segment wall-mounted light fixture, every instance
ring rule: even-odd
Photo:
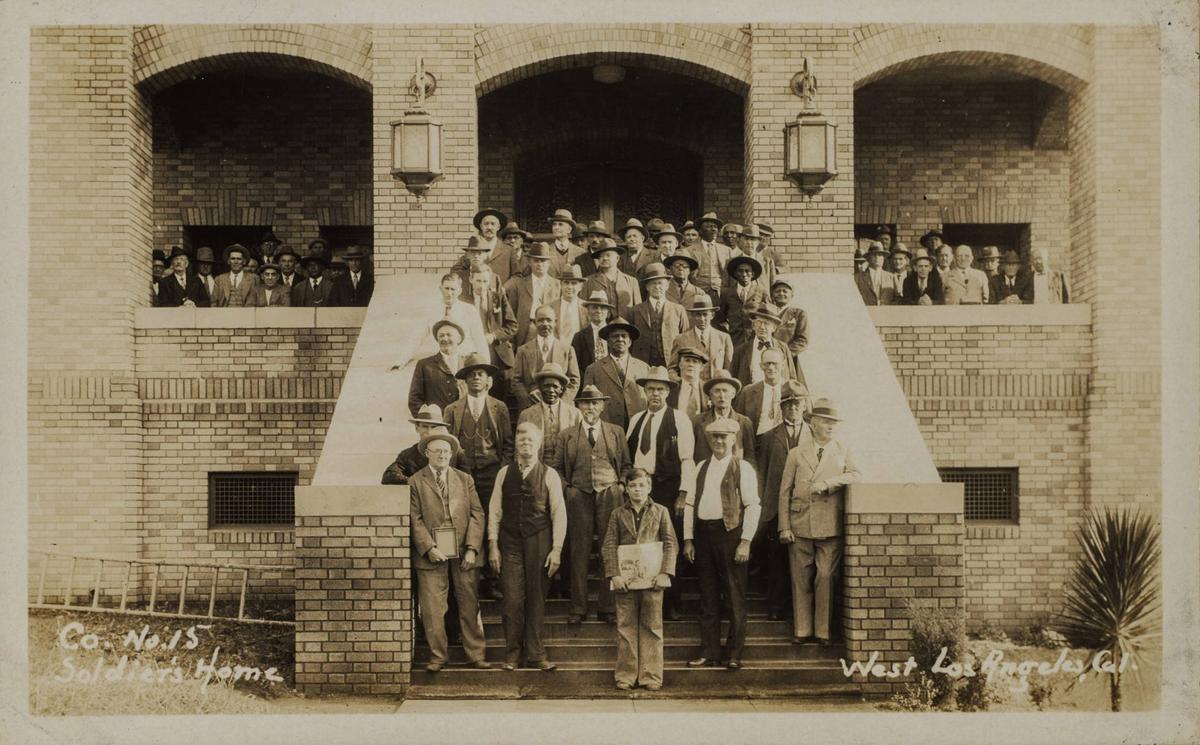
[[[795,121],[787,124],[784,130],[785,160],[785,175],[794,182],[810,197],[820,192],[828,181],[837,176],[837,147],[836,136],[837,124],[811,107],[817,91],[817,81],[810,69],[808,59],[804,57],[803,68],[791,79],[791,89],[803,102],[803,109],[799,112]]]
[[[411,87],[416,98],[416,106],[407,112],[398,120],[391,122],[392,132],[392,148],[391,171],[393,176],[404,183],[405,187],[417,197],[419,205],[431,185],[443,175],[442,146],[442,124],[425,110],[425,100],[436,90],[436,79],[430,74],[425,72],[423,58],[418,58]]]

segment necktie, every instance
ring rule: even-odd
[[[819,463],[821,460],[823,455],[824,447],[818,447],[817,456],[817,462]]]
[[[356,291],[359,279],[357,274],[351,274],[352,284],[353,287]]]
[[[774,388],[770,386],[764,386],[764,400],[763,405],[767,412],[768,421],[774,423],[776,417],[774,403]]]
[[[436,483],[439,493],[444,502],[448,499],[446,484],[442,473],[440,470],[435,472]]]
[[[644,456],[650,452],[650,432],[651,422],[653,417],[651,413],[647,412],[644,416],[644,421],[641,434],[639,438],[639,450]]]
[[[447,305],[444,309],[444,318],[449,318],[451,315],[451,306]],[[315,290],[315,286],[314,284],[314,288]]]
[[[317,285],[317,280],[313,279],[314,280],[310,280],[310,284],[313,291],[315,292]]]
[[[590,426],[587,428],[588,436],[588,440],[591,446],[595,447],[596,443],[595,430],[594,426]]]
[[[234,289],[237,289],[240,283],[240,279],[241,275],[240,273],[233,275],[232,279],[233,279],[232,285]]]

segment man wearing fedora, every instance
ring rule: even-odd
[[[1003,261],[1003,271],[990,279],[989,297],[992,304],[1031,304],[1033,300],[1033,284],[1030,277],[1024,270],[1017,252],[1009,250],[1005,253]]]
[[[510,370],[515,364],[515,352],[511,342],[518,329],[518,322],[505,293],[496,290],[492,269],[485,263],[469,275],[472,288],[468,302],[474,305],[480,317],[485,341],[489,349],[492,364],[502,371]],[[501,400],[507,400],[507,383],[505,373],[495,379],[492,395]]]
[[[704,392],[711,404],[694,422],[695,459],[697,463],[710,455],[710,443],[705,435],[708,425],[718,420],[728,419],[738,426],[738,433],[733,445],[739,456],[752,462],[756,461],[755,426],[747,417],[733,408],[733,401],[742,388],[742,382],[725,370],[720,370],[704,384]]]
[[[639,277],[646,266],[655,263],[661,262],[661,256],[656,247],[646,247],[649,239],[649,232],[639,219],[631,217],[616,233],[626,248],[619,258],[618,266],[620,271],[630,276]]]
[[[659,262],[644,265],[641,280],[647,299],[633,307],[631,320],[640,333],[632,348],[631,353],[652,367],[665,366],[670,358],[670,354],[675,338],[687,330],[690,324],[685,309],[667,298],[667,289],[671,281],[665,267]]]
[[[556,337],[565,341],[571,341],[575,335],[587,322],[587,311],[580,299],[580,292],[585,280],[578,265],[570,265],[557,275],[559,282],[560,296],[554,305],[557,317]]]
[[[567,402],[572,401],[580,386],[580,375],[577,360],[571,345],[555,336],[557,319],[553,305],[542,305],[535,313],[536,335],[517,349],[512,377],[512,390],[520,412],[536,402],[537,392],[536,376],[547,363],[554,363],[562,369],[567,378],[564,382],[565,390],[562,395]]]
[[[736,345],[743,343],[750,334],[749,311],[768,301],[768,292],[759,280],[763,272],[762,266],[754,257],[736,256],[727,263],[727,271],[732,281],[721,290],[717,323],[723,325]]]
[[[526,422],[518,425],[515,435],[515,460],[500,468],[495,480],[488,509],[489,565],[500,577],[503,590],[502,612],[505,634],[505,670],[514,670],[523,660],[527,666],[546,671],[554,670],[556,665],[548,659],[542,640],[546,595],[550,579],[557,572],[566,536],[568,522],[560,475],[538,459],[542,434],[536,425]]]
[[[968,305],[989,304],[989,282],[987,276],[980,270],[973,268],[974,254],[970,245],[963,244],[954,248],[954,265],[945,272],[941,272],[946,305],[961,304]]]
[[[585,254],[585,250],[571,241],[572,233],[577,224],[570,211],[564,208],[558,208],[550,218],[551,229],[554,239],[550,244],[551,272],[554,276],[561,276],[567,269],[573,265],[579,257]],[[582,274],[582,266],[580,276],[587,276]]]
[[[533,422],[542,432],[542,448],[539,456],[544,463],[553,464],[559,432],[566,430],[578,423],[580,419],[580,411],[570,401],[564,400],[563,394],[570,382],[565,369],[557,362],[547,362],[534,374],[533,381],[540,395],[519,413],[518,423]]]
[[[616,307],[616,315],[625,318],[630,317],[633,306],[642,301],[642,293],[635,278],[620,271],[618,261],[625,248],[608,238],[603,238],[600,246],[592,252],[597,264],[596,271],[586,278],[582,291],[585,297],[598,290],[604,291],[610,300]]]
[[[289,294],[298,281],[305,279],[304,271],[299,267],[300,256],[290,245],[284,244],[276,249],[275,258],[280,268],[280,284],[288,290]]]
[[[273,229],[268,228],[259,241],[257,245],[257,250],[251,252],[264,263],[277,263],[276,253],[282,241],[274,234]]]
[[[421,406],[416,415],[408,420],[414,427],[419,441],[399,452],[393,463],[388,466],[381,478],[381,485],[400,485],[407,484],[410,478],[427,465],[428,460],[420,447],[420,440],[433,432],[448,432],[447,426],[442,417],[442,408],[435,404],[426,404]],[[454,451],[449,465],[457,467],[459,455],[461,451],[461,447]]]
[[[450,404],[460,398],[462,390],[455,377],[461,366],[461,346],[464,336],[462,327],[450,319],[441,319],[432,324],[431,333],[440,348],[437,353],[417,361],[410,385],[408,405],[411,414],[415,416],[424,405],[433,404],[444,410]]]
[[[748,314],[752,333],[746,341],[734,348],[732,368],[733,376],[745,382],[757,382],[763,379],[762,354],[767,350],[776,350],[783,358],[780,369],[780,378],[804,380],[802,372],[796,367],[795,358],[787,344],[776,336],[776,332],[782,321],[775,306],[763,301]]]
[[[302,307],[325,307],[331,305],[330,300],[333,294],[333,283],[323,275],[327,265],[327,259],[320,253],[312,252],[305,256],[302,262],[306,277],[303,281],[297,281],[291,288],[291,305]]]
[[[480,241],[479,237],[475,235],[470,235],[463,249],[463,256],[452,266],[452,272],[461,277],[462,286],[461,300],[468,302],[473,301],[473,289],[470,279],[472,273],[477,273],[485,268],[489,270],[491,277],[491,283],[489,289],[494,292],[502,292],[502,282],[488,261],[489,251]]]
[[[215,261],[215,257],[212,247],[202,246],[197,249],[196,256],[196,275],[204,286],[206,291],[211,299],[215,290],[215,277],[213,274],[213,269]]]
[[[831,637],[830,620],[834,579],[840,564],[842,527],[846,486],[859,480],[860,475],[850,448],[834,435],[839,418],[837,409],[828,398],[815,401],[805,417],[810,426],[801,433],[796,446],[788,454],[780,487],[778,507],[780,542],[788,546],[792,583],[794,627],[793,641],[800,643],[811,640],[814,634],[819,645],[828,646]]]
[[[637,338],[639,333],[636,327],[620,316],[608,323],[600,332],[608,350],[608,355],[593,362],[584,373],[582,386],[593,385],[609,397],[602,414],[603,419],[618,426],[623,430],[628,426],[631,416],[645,408],[645,396],[637,380],[646,376],[649,371],[648,364],[630,355],[630,346]]]
[[[624,431],[616,425],[602,420],[601,415],[609,398],[594,385],[586,385],[574,399],[582,417],[574,426],[559,431],[553,459],[549,463],[561,476],[565,484],[568,535],[566,547],[571,600],[568,623],[577,624],[589,616],[587,573],[594,533],[601,533],[608,524],[610,515],[620,499],[619,477],[631,463]],[[603,621],[615,617],[612,594],[605,583],[601,583],[597,606]]]
[[[759,527],[752,546],[752,569],[758,568],[758,575],[765,576],[767,602],[771,620],[781,620],[791,614],[790,598],[791,594],[788,549],[779,542],[779,492],[788,455],[799,443],[801,434],[809,428],[803,421],[809,406],[808,389],[799,381],[787,380],[781,385],[781,422],[759,438],[756,468],[762,505]],[[782,513],[782,520],[787,521],[787,513]]]
[[[168,274],[164,274],[159,280],[156,302],[156,307],[210,307],[210,300],[204,285],[197,276],[188,272],[189,260],[187,253],[180,247],[174,245],[168,259],[172,271]]]
[[[683,237],[681,233],[676,230],[673,224],[664,222],[654,235],[654,241],[665,265],[667,259],[678,251],[682,245]]]
[[[212,307],[244,307],[248,305],[257,281],[256,277],[244,269],[249,255],[246,247],[235,243],[225,248],[223,254],[223,263],[228,266],[229,271],[217,277],[214,282],[214,290],[211,300]]]
[[[868,268],[868,263],[866,249],[860,245],[854,249],[853,261],[854,271],[855,275],[866,272]]]
[[[449,590],[452,586],[457,606],[463,648],[472,666],[482,669],[491,667],[485,660],[486,643],[480,615],[477,588],[485,528],[485,514],[474,483],[468,474],[451,466],[451,459],[460,446],[457,439],[446,431],[438,431],[422,436],[419,446],[429,463],[409,479],[412,550],[420,614],[432,658],[425,668],[430,672],[439,672],[448,661],[448,643],[445,624]],[[443,532],[450,532],[453,537],[449,541]]]
[[[601,290],[597,290],[584,297],[583,304],[586,314],[586,323],[572,338],[571,345],[575,352],[581,373],[586,374],[587,370],[595,360],[607,356],[607,344],[603,337],[602,332],[615,308],[608,300],[607,294]]]
[[[518,323],[518,330],[513,342],[519,350],[535,333],[535,316],[538,309],[544,305],[553,305],[560,296],[561,291],[558,279],[549,275],[550,259],[549,247],[543,242],[534,242],[527,254],[530,266],[530,275],[511,277],[504,283],[503,289],[516,316]]]
[[[678,384],[671,392],[668,398],[668,405],[682,412],[693,423],[709,405],[707,397],[703,392],[703,374],[708,368],[709,359],[706,353],[696,345],[678,346],[673,356],[674,366],[678,374]]]
[[[692,304],[686,308],[692,327],[676,338],[671,349],[670,358],[675,360],[681,348],[692,346],[699,348],[707,355],[708,362],[701,376],[705,381],[718,371],[729,369],[732,365],[734,349],[733,341],[728,334],[712,325],[716,310],[712,300],[707,293],[702,293],[693,298]]]
[[[364,263],[366,255],[362,247],[357,245],[350,245],[342,257],[348,269],[334,281],[333,288],[333,297],[330,304],[336,306],[365,307],[369,304],[374,288],[374,277],[364,271]]]
[[[631,418],[626,434],[633,467],[642,469],[651,476],[651,500],[665,507],[677,522],[681,521],[685,502],[694,484],[694,461],[695,441],[692,422],[684,413],[668,405],[668,398],[677,384],[670,377],[665,367],[655,366],[637,381],[644,391],[647,407]],[[672,620],[678,619],[681,608],[680,588],[667,588],[664,604],[668,617]]]
[[[751,224],[741,228],[737,236],[737,248],[740,255],[754,258],[762,267],[762,283],[768,290],[774,282],[777,275],[777,270],[775,262],[771,254],[762,249],[761,234],[757,225]]]
[[[916,250],[913,261],[913,272],[906,278],[903,290],[903,303],[910,305],[941,305],[944,301],[944,292],[940,274],[933,270],[933,260],[926,249],[922,247]]]
[[[588,223],[582,231],[585,251],[575,259],[575,263],[580,266],[584,277],[589,277],[598,270],[598,258],[595,252],[603,246],[606,240],[611,241],[613,236],[608,230],[606,224],[603,220],[595,220]]]
[[[918,241],[929,253],[932,256],[936,255],[938,248],[944,244],[944,234],[940,229],[934,228],[924,233]]]
[[[804,309],[792,305],[794,289],[790,281],[780,278],[771,285],[771,297],[780,318],[780,322],[774,333],[775,337],[784,342],[795,362],[796,369],[800,369],[799,356],[807,347],[808,335],[808,323],[807,314]]]
[[[688,248],[700,262],[700,266],[694,278],[695,284],[709,294],[714,305],[719,305],[720,293],[723,286],[726,282],[726,267],[733,255],[730,247],[717,241],[717,233],[723,223],[714,212],[706,212],[696,223],[695,227],[698,233],[698,240]]]
[[[280,271],[278,265],[272,262],[266,261],[258,269],[258,282],[253,289],[247,305],[255,307],[283,307],[290,306],[290,292],[279,283]]]
[[[889,305],[895,303],[900,294],[895,275],[884,267],[888,253],[881,242],[872,240],[867,249],[868,267],[866,271],[854,274],[856,285],[865,304],[871,306]]]
[[[478,235],[481,250],[485,251],[488,263],[502,283],[506,281],[520,269],[520,260],[508,246],[499,237],[500,228],[509,222],[507,216],[499,210],[488,208],[475,213],[473,223]],[[463,268],[466,262],[465,257],[459,259],[457,268]]]
[[[673,253],[664,255],[664,264],[671,277],[667,290],[667,299],[686,309],[690,307],[697,296],[707,294],[691,281],[691,277],[698,268],[699,263],[688,249],[676,249]],[[688,326],[692,325],[689,318]]]
[[[686,663],[690,668],[716,666],[722,658],[720,635],[722,594],[727,602],[730,623],[724,651],[725,665],[732,670],[739,669],[746,636],[746,608],[747,564],[752,540],[759,524],[761,508],[755,471],[751,463],[737,454],[734,444],[738,436],[737,423],[728,419],[719,419],[706,424],[704,433],[711,446],[711,453],[698,462],[694,486],[685,504],[683,519],[684,557],[695,565],[699,579],[701,599],[700,621],[702,644],[700,656]]]
[[[998,247],[993,245],[989,245],[982,248],[977,262],[981,271],[989,278],[989,284],[991,279],[1000,275],[1000,268],[1002,255]]]
[[[889,255],[890,269],[894,275],[897,288],[898,298],[895,302],[902,303],[902,289],[905,281],[911,272],[910,262],[911,264],[912,253],[903,242],[896,242],[892,247]]]

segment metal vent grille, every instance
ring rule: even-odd
[[[999,522],[1018,523],[1018,468],[939,468],[939,474],[944,482],[964,484],[964,519],[968,522]]]
[[[241,525],[292,525],[294,521],[294,495],[297,478],[297,472],[209,472],[209,527]]]

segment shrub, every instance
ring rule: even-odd
[[[931,705],[941,708],[953,703],[953,694],[957,681],[948,675],[929,672],[942,653],[942,649],[946,650],[944,662],[959,661],[966,647],[965,623],[960,609],[944,609],[926,602],[910,601],[908,609],[912,634],[911,651],[919,672],[919,678],[929,678],[932,691]]]

